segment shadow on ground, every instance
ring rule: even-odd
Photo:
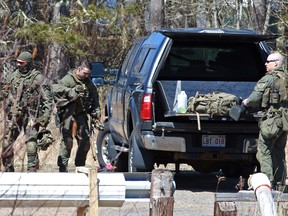
[[[236,189],[237,184],[239,189],[239,187],[241,183],[240,178],[225,178],[221,172],[210,173],[208,174],[201,174],[197,172],[193,171],[181,171],[178,173],[174,174],[174,182],[175,180],[177,190],[189,190],[195,192],[205,191],[210,192],[238,192],[238,189]],[[244,179],[244,185],[243,189],[247,189],[246,179],[245,181]],[[242,181],[243,183],[243,178]]]

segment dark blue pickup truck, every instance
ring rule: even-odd
[[[253,171],[258,164],[255,157],[258,133],[257,119],[254,112],[236,121],[228,116],[212,116],[207,114],[187,113],[176,113],[177,96],[181,91],[185,91],[188,97],[194,96],[197,92],[204,93],[219,91],[233,94],[240,98],[246,98],[253,89],[255,84],[265,73],[265,61],[270,51],[265,41],[275,39],[275,36],[259,35],[249,30],[205,29],[191,28],[193,29],[163,29],[153,32],[149,36],[136,39],[117,73],[115,82],[108,91],[107,102],[105,110],[107,117],[105,121],[105,130],[98,133],[97,142],[98,159],[100,164],[113,163],[121,171],[137,172],[144,171],[151,171],[154,164],[162,164],[175,163],[178,170],[181,163],[189,164],[197,171],[203,173],[221,170],[228,176],[246,175]]]

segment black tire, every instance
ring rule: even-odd
[[[128,172],[133,173],[131,172],[136,172],[138,171],[136,167],[134,165],[134,150],[133,145],[135,145],[135,140],[133,141],[134,138],[133,133],[134,135],[133,131],[132,133],[129,140],[129,147],[128,162]]]
[[[114,148],[115,144],[111,136],[109,126],[109,122],[105,122],[104,129],[103,131],[99,131],[97,138],[96,144],[97,152],[97,156],[99,165],[103,167],[107,165],[108,163],[112,163],[116,167],[116,171],[123,172],[127,172],[128,163],[127,160],[127,153],[121,153]]]

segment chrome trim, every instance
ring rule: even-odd
[[[171,137],[148,135],[144,135],[143,138],[143,144],[146,149],[152,150],[167,151],[182,152],[186,152],[186,143],[184,138],[180,137]]]

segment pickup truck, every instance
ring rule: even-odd
[[[259,35],[250,30],[208,29],[188,28],[190,29],[161,29],[153,32],[148,36],[136,39],[123,62],[117,71],[115,83],[109,88],[105,110],[105,130],[98,133],[96,144],[98,153],[97,154],[100,165],[111,163],[115,165],[119,171],[139,172],[152,170],[154,165],[174,163],[177,171],[181,163],[190,164],[197,172],[204,173],[222,170],[226,176],[234,176],[247,175],[255,170],[258,164],[255,156],[257,148],[258,129],[257,114],[252,112],[236,122],[229,116],[213,116],[205,114],[189,113],[177,113],[177,95],[184,90],[188,97],[195,96],[196,93],[207,93],[216,91],[229,93],[241,98],[247,98],[257,82],[265,73],[265,62],[270,50],[265,41],[275,39],[276,36],[268,35]]]

